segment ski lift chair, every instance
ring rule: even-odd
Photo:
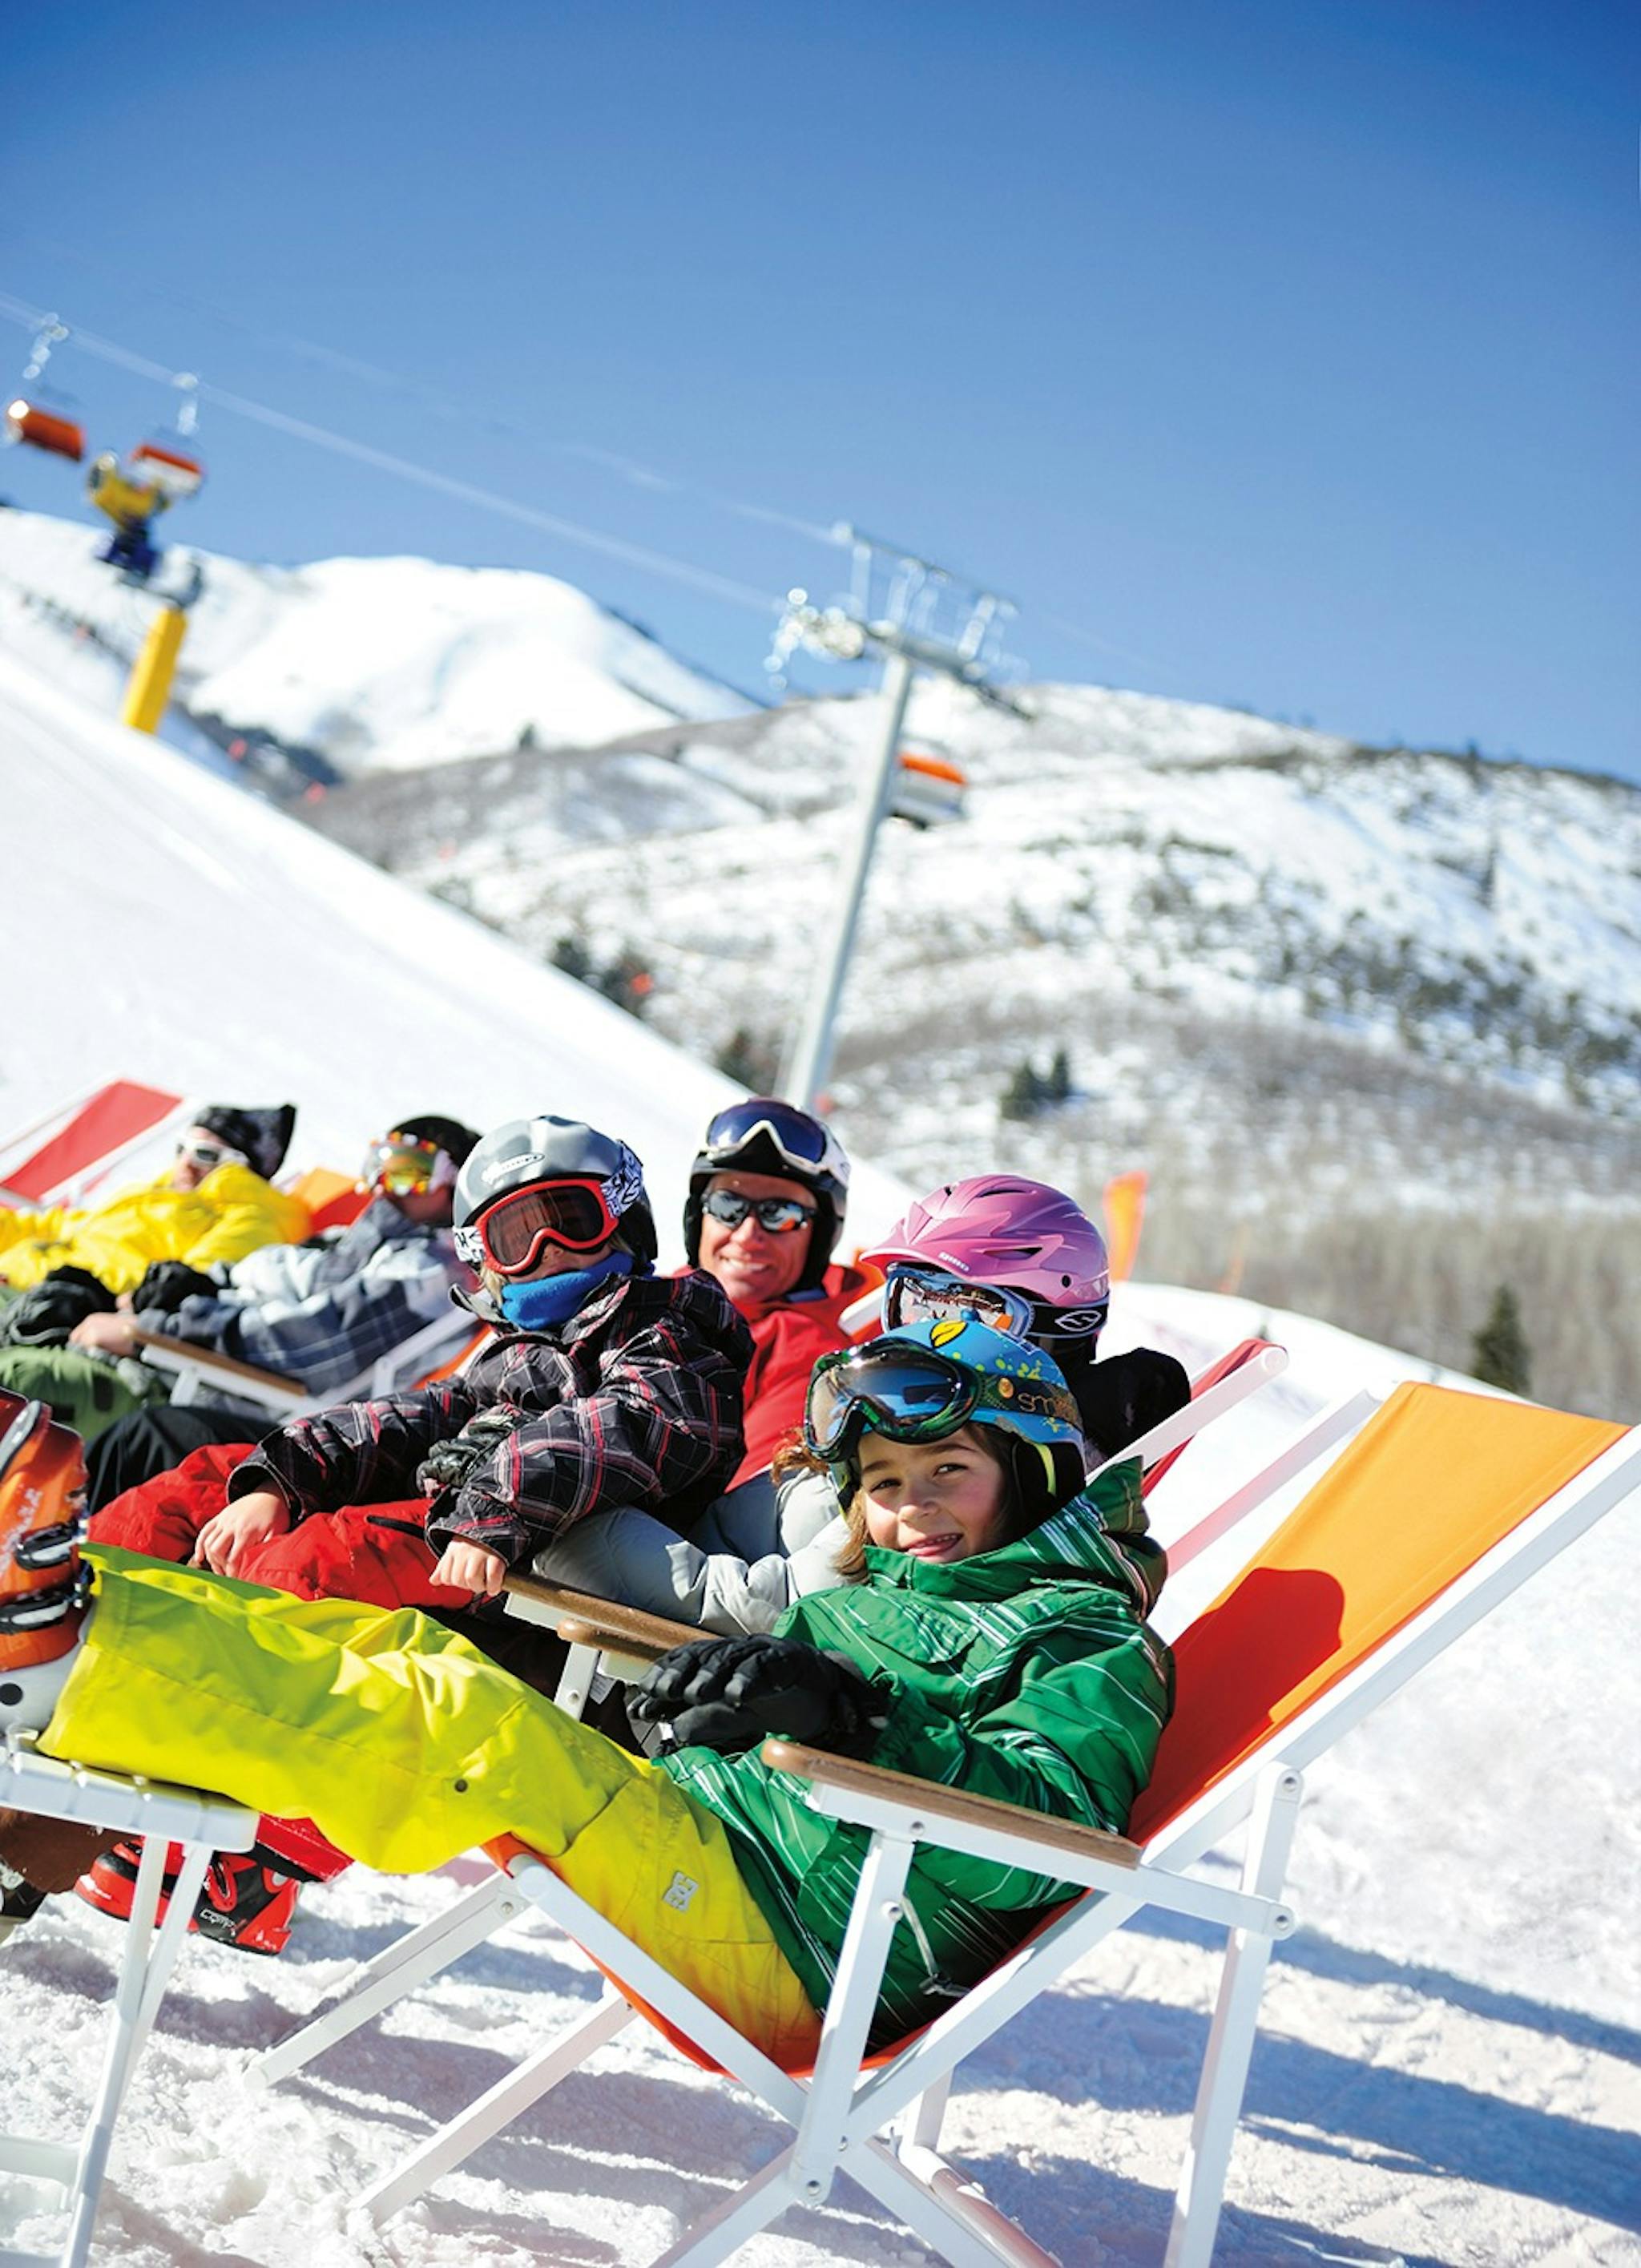
[[[1333,1412],[1240,1495],[1243,1508],[1331,1448],[1328,1463],[1299,1504],[1175,1646],[1178,1704],[1124,1838],[782,1742],[766,1744],[765,1762],[809,1781],[813,1807],[872,1837],[813,2070],[784,2072],[562,1883],[542,1859],[510,1837],[487,1847],[502,1877],[470,1893],[449,1917],[443,1957],[427,1960],[430,1924],[359,1973],[357,1993],[264,2057],[250,2075],[268,2084],[287,2074],[528,1903],[580,1942],[611,1983],[599,2005],[363,2191],[358,2201],[379,2225],[643,2014],[691,2061],[739,2082],[791,2130],[786,2147],[667,2250],[654,2268],[713,2268],[793,2205],[818,2206],[843,2170],[954,2268],[1050,2268],[1051,2258],[938,2151],[945,2103],[960,2066],[1013,2017],[1029,2014],[1071,1965],[1146,1911],[1182,1914],[1226,1931],[1218,1997],[1166,2242],[1166,2268],[1206,2268],[1211,2256],[1271,1948],[1296,1926],[1282,1895],[1306,1768],[1605,1513],[1641,1489],[1641,1432],[1544,1409],[1430,1385],[1402,1385],[1341,1447]],[[924,1843],[1015,1865],[1084,1887],[986,1977],[922,2031],[871,2055],[865,2044],[904,1881]],[[1240,1888],[1222,1888],[1189,1871],[1231,1833],[1247,1830]],[[581,1634],[637,1655],[644,1639],[630,1614],[589,1624]]]
[[[141,442],[129,453],[124,469],[128,477],[136,483],[160,490],[171,504],[190,498],[198,492],[205,479],[203,462],[180,445],[180,438],[151,438]]]
[[[82,423],[63,411],[19,395],[9,402],[4,412],[4,438],[9,442],[28,446],[47,453],[62,456],[75,463],[82,462],[85,453],[85,431]]]

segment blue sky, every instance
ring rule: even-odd
[[[0,288],[167,367],[757,593],[837,587],[844,561],[806,530],[852,518],[1018,598],[1013,644],[1031,672],[1239,703],[1369,739],[1482,748],[1637,777],[1637,154],[1641,22],[1633,7],[1416,4],[897,5],[557,4],[252,5],[29,11],[9,33]],[[677,650],[756,688],[772,615],[311,446],[207,403],[199,431],[210,482],[170,524],[177,539],[274,560],[404,551],[560,573],[644,622]],[[167,390],[68,346],[53,361],[100,446],[123,446],[169,413]],[[16,450],[0,460],[0,494],[89,519],[70,468]],[[29,342],[0,322],[0,373],[14,382]]]

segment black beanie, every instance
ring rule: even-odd
[[[271,1180],[284,1160],[295,1123],[296,1106],[288,1104],[276,1108],[251,1109],[223,1105],[210,1105],[197,1112],[192,1123],[243,1156],[253,1169],[265,1179]]]
[[[479,1135],[460,1123],[437,1114],[426,1114],[394,1121],[391,1131],[430,1142],[445,1152],[459,1167],[479,1141]]]

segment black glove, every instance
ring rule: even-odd
[[[517,1410],[496,1408],[477,1412],[455,1435],[436,1446],[420,1465],[416,1477],[421,1492],[430,1500],[447,1491],[460,1491],[475,1468],[491,1458],[502,1440],[519,1429],[524,1419]]]
[[[86,1270],[70,1265],[53,1270],[0,1312],[0,1346],[52,1346],[64,1344],[75,1326],[92,1314],[114,1312],[116,1300],[102,1282]]]
[[[214,1278],[178,1260],[151,1263],[131,1296],[136,1314],[175,1314],[188,1297],[201,1295],[215,1300],[220,1297],[222,1288]]]
[[[731,1755],[750,1749],[773,1734],[852,1756],[867,1754],[887,1721],[893,1696],[862,1672],[848,1656],[791,1638],[752,1635],[693,1641],[663,1655],[627,1697],[629,1715],[639,1720],[668,1720],[680,1745],[703,1745]]]

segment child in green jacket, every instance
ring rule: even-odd
[[[1172,1697],[1169,1654],[1144,1622],[1153,1584],[1134,1468],[1121,1468],[1081,1494],[1084,1447],[1062,1373],[1041,1351],[972,1322],[921,1323],[822,1360],[809,1390],[808,1440],[831,1468],[856,1535],[859,1581],[802,1600],[770,1635],[690,1643],[657,1663],[632,1705],[671,1726],[678,1745],[652,1762],[634,1757],[521,1686],[450,1632],[416,1614],[291,1597],[109,1550],[90,1551],[96,1592],[76,1651],[42,1670],[8,1672],[0,1638],[0,1722],[40,1723],[47,1752],[212,1788],[264,1812],[311,1815],[338,1845],[379,1869],[416,1872],[509,1831],[767,2052],[787,2063],[811,2056],[869,1836],[809,1808],[802,1783],[762,1764],[759,1744],[774,1732],[1094,1827],[1120,1831],[1148,1774]],[[921,1845],[913,1866],[877,2012],[875,2039],[913,2029],[985,1972],[1071,1888],[1055,1879]],[[63,1830],[0,1813],[0,1856],[44,1890],[87,1863],[87,1846],[42,1859],[40,1841]]]

